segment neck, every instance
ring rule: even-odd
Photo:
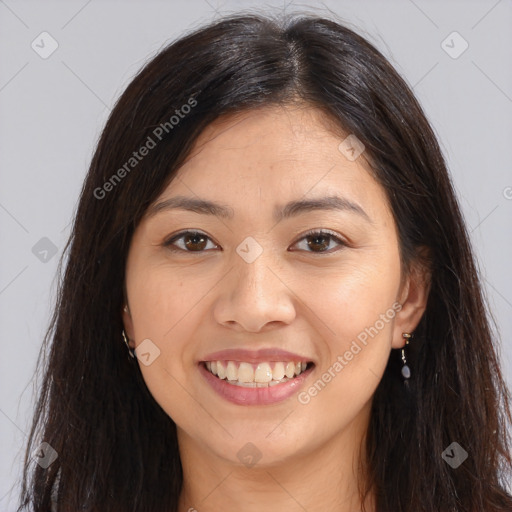
[[[358,468],[364,456],[364,438],[361,434],[360,425],[351,425],[328,443],[315,447],[305,454],[295,454],[271,464],[258,464],[249,468],[217,456],[208,447],[199,445],[178,428],[178,437],[183,470],[183,486],[178,508],[178,512],[233,512],[242,510],[246,512],[280,512],[284,510],[292,512],[323,512],[330,509],[339,512],[360,512],[362,507],[358,486],[361,476]],[[375,512],[374,496],[370,493],[364,503],[366,512]]]

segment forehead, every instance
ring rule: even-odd
[[[283,171],[293,163],[293,167],[299,171],[308,169],[311,162],[331,158],[333,146],[335,150],[343,137],[340,129],[338,134],[334,133],[334,124],[318,109],[308,106],[270,106],[220,118],[207,127],[198,138],[183,170],[188,168],[201,166],[206,163],[213,164],[211,160],[213,155],[222,161],[222,165],[229,164],[244,168],[250,167],[253,175],[260,171],[263,175],[266,168],[282,165]],[[259,164],[257,169],[254,164]]]
[[[249,206],[248,201],[259,201],[260,208],[267,201],[270,208],[277,202],[304,197],[341,194],[357,202],[366,204],[366,210],[380,216],[387,207],[387,199],[384,191],[368,171],[367,163],[363,156],[351,162],[339,148],[340,144],[348,135],[320,110],[314,107],[302,106],[272,106],[220,118],[211,124],[201,133],[189,155],[159,200],[178,194],[196,195],[205,198],[220,200],[227,204],[242,203]]]

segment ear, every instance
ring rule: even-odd
[[[430,252],[427,247],[421,247],[418,251],[418,256],[411,264],[410,271],[401,286],[397,300],[402,306],[401,310],[396,314],[394,325],[392,343],[392,348],[401,348],[406,344],[401,333],[412,333],[419,323],[426,309],[427,302],[431,283],[431,267]]]
[[[122,316],[124,327],[125,332],[127,337],[130,348],[135,349],[134,336],[133,322],[128,306],[124,304],[122,311]]]

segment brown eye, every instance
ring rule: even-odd
[[[335,234],[329,231],[321,230],[319,231],[313,231],[309,232],[298,241],[296,245],[300,242],[306,241],[306,252],[319,253],[331,253],[336,251],[336,244],[339,246],[346,246],[347,244]],[[336,242],[334,246],[330,245],[333,241]]]
[[[203,233],[196,231],[184,231],[174,236],[163,244],[172,251],[193,252],[204,252],[210,249],[219,247],[213,243],[209,237]],[[306,242],[302,250],[308,252],[320,254],[323,253],[331,253],[337,251],[336,246],[348,246],[342,239],[332,232],[323,230],[307,232],[295,245]],[[208,243],[212,244],[208,248]]]
[[[197,252],[203,252],[206,248],[208,244],[208,241],[211,241],[209,237],[203,233],[195,231],[186,231],[178,234],[164,243],[165,246],[174,251]],[[217,247],[214,243],[213,247]]]

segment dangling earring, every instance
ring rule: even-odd
[[[133,359],[135,356],[135,349],[132,349],[129,345],[128,340],[125,333],[124,328],[122,331],[122,336],[127,347],[130,355]]]
[[[407,363],[405,352],[405,347],[409,344],[410,340],[414,335],[410,333],[402,333],[402,337],[403,337],[405,341],[405,345],[401,350],[401,357],[403,364],[401,371],[401,373],[404,379],[404,386],[409,390],[409,383],[408,381],[411,376],[411,372],[410,368]]]

